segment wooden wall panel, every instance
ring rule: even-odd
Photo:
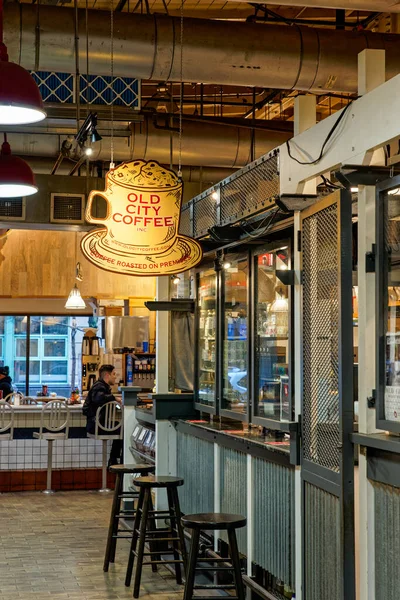
[[[155,297],[155,277],[135,277],[110,273],[97,268],[85,259],[80,251],[80,241],[84,234],[80,232],[14,230],[5,238],[0,240],[0,297],[67,297],[75,281],[75,264],[79,261],[82,267],[84,280],[78,284],[83,297],[108,298],[137,298],[146,299]]]

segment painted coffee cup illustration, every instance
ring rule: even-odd
[[[163,167],[155,161],[136,160],[120,165],[106,174],[106,191],[92,191],[89,196],[86,211],[86,220],[91,223],[104,226],[107,230],[102,240],[102,246],[123,252],[139,254],[156,254],[165,252],[175,243],[178,233],[182,196],[182,184],[175,173]],[[107,213],[104,219],[95,218],[92,214],[93,199],[97,196],[103,197],[107,204]]]

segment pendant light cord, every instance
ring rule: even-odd
[[[111,151],[110,156],[111,160],[110,165],[110,169],[114,168],[114,104],[114,92],[113,88],[114,78],[114,15],[113,0],[111,0],[110,28],[110,37],[111,35],[110,43],[111,65]]]
[[[8,61],[8,58],[7,49],[4,43],[3,30],[4,19],[3,8],[3,0],[0,0],[0,61]]]
[[[181,178],[182,176],[182,124],[183,102],[183,31],[184,23],[183,14],[184,4],[184,0],[181,0],[180,15],[180,100],[179,123],[179,127],[178,166],[178,177]]]

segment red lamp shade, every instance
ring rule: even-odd
[[[46,117],[40,92],[36,83],[30,74],[23,68],[17,64],[8,61],[3,59],[0,60],[0,125],[4,125],[25,124],[40,121]]]
[[[2,145],[0,157],[0,198],[6,198],[19,197],[31,195],[38,191],[35,181],[34,175],[30,167],[25,161],[18,157],[11,154],[10,146],[6,140]]]

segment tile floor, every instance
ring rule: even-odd
[[[38,492],[9,493],[0,495],[0,600],[44,600],[48,599],[91,600],[115,600],[132,598],[132,589],[123,586],[127,559],[128,541],[122,540],[118,541],[116,563],[110,566],[110,573],[104,573],[102,569],[109,514],[112,500],[111,495],[103,496],[96,492],[75,491],[71,492],[59,492],[51,496],[46,496]],[[176,585],[173,576],[163,567],[154,575],[149,566],[143,570],[141,600],[182,600],[183,588]]]

